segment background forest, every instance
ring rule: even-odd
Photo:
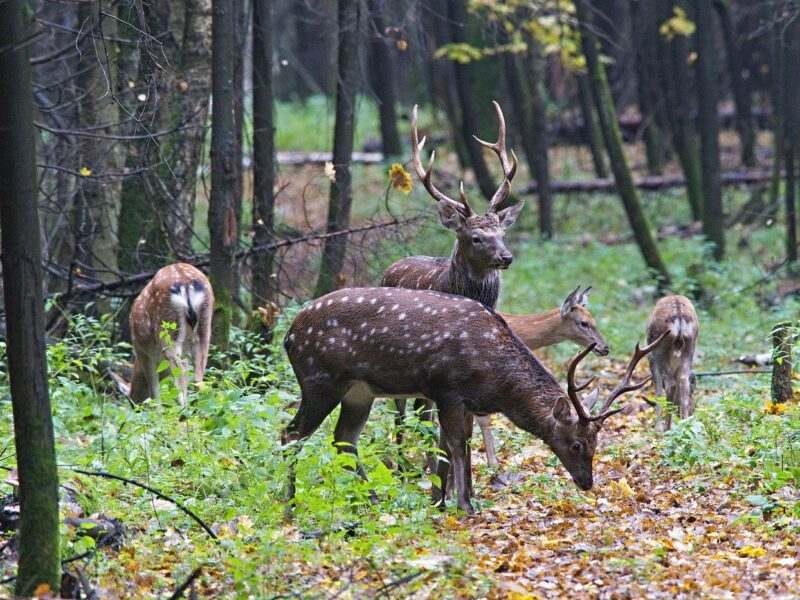
[[[77,598],[280,597],[654,597],[794,597],[800,587],[800,410],[790,391],[771,385],[772,367],[791,370],[800,291],[796,204],[800,153],[800,4],[796,0],[9,0],[0,3],[0,167],[4,279],[0,385],[0,595]],[[612,352],[587,359],[582,369],[605,389],[614,386],[658,296],[668,292],[686,294],[697,307],[701,333],[695,363],[697,412],[662,434],[654,432],[653,387],[645,388],[605,433],[597,453],[594,490],[581,492],[546,447],[499,415],[494,418],[502,462],[512,484],[499,490],[473,438],[478,515],[430,506],[435,477],[424,469],[425,455],[436,447],[436,427],[419,413],[409,415],[398,440],[392,402],[377,403],[358,446],[368,483],[353,473],[354,457],[332,447],[332,420],[306,442],[300,457],[294,520],[284,520],[285,461],[279,435],[298,407],[299,389],[281,342],[304,302],[343,286],[377,285],[393,260],[412,255],[449,256],[454,242],[411,165],[411,107],[419,105],[419,131],[436,155],[433,179],[454,198],[461,179],[473,207],[482,209],[504,179],[499,163],[473,138],[497,139],[494,100],[500,104],[520,167],[510,192],[526,205],[506,240],[515,262],[504,274],[499,310],[522,314],[554,309],[578,284],[593,288],[589,307]],[[124,395],[131,377],[131,302],[160,267],[181,260],[208,273],[216,298],[209,369],[183,408],[172,376],[163,378],[160,399],[134,404]],[[561,383],[576,346],[566,344],[535,351]],[[25,355],[14,349],[12,328],[32,341]],[[32,385],[24,398],[15,391],[14,377]],[[773,330],[790,339],[773,354]]]

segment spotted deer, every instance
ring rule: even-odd
[[[436,200],[439,218],[442,225],[456,233],[456,240],[450,257],[413,256],[399,260],[385,270],[381,284],[385,286],[432,290],[461,295],[478,301],[493,309],[496,305],[500,290],[500,270],[507,269],[513,261],[513,255],[507,248],[504,240],[505,232],[517,219],[524,204],[520,202],[505,208],[510,193],[511,183],[517,169],[517,160],[513,150],[509,153],[506,148],[506,124],[502,110],[498,102],[493,102],[498,121],[498,140],[494,144],[475,138],[479,143],[496,153],[503,171],[503,180],[491,199],[486,213],[480,216],[473,211],[467,199],[462,181],[458,201],[444,194],[431,182],[435,150],[431,155],[427,171],[423,166],[421,155],[426,139],[419,140],[417,125],[417,105],[412,110],[412,162],[417,175],[430,195]],[[406,400],[397,400],[398,433],[403,420]],[[483,431],[488,424],[480,417],[479,422]],[[431,419],[429,407],[424,416]]]
[[[181,263],[176,263],[164,267],[157,272],[135,300],[130,315],[130,325],[134,355],[134,365],[130,393],[133,402],[140,402],[149,397],[155,399],[159,398],[159,383],[158,366],[163,356],[167,359],[172,369],[177,370],[180,405],[185,405],[187,394],[187,379],[183,353],[186,346],[191,347],[194,363],[194,380],[198,383],[202,382],[207,362],[210,339],[214,297],[210,283],[204,274],[192,265]],[[164,323],[174,323],[176,327],[169,334],[169,341],[161,337]]]
[[[695,310],[690,300],[682,295],[671,295],[659,299],[649,318],[646,331],[648,341],[666,335],[666,341],[649,358],[651,372],[658,396],[665,396],[670,404],[676,407],[681,418],[690,417],[694,411],[692,366],[699,330],[699,324]],[[671,414],[665,414],[660,405],[656,405],[656,427],[660,432],[669,429],[671,425]]]
[[[440,447],[446,459],[438,461],[437,472],[441,484],[433,490],[433,501],[444,505],[448,472],[451,467],[458,508],[473,514],[468,448],[473,416],[502,412],[516,425],[546,442],[581,489],[589,490],[593,484],[592,462],[600,429],[607,418],[621,410],[610,408],[617,396],[642,387],[650,380],[630,383],[635,366],[662,338],[642,349],[637,346],[624,377],[605,400],[599,413],[592,416],[578,394],[590,384],[575,385],[576,365],[595,347],[593,343],[569,363],[567,393],[493,309],[468,298],[433,291],[396,288],[354,288],[335,291],[314,301],[300,311],[288,331],[283,343],[302,392],[299,410],[282,433],[282,444],[289,455],[288,500],[295,497],[295,460],[301,441],[311,435],[337,406],[342,406],[333,436],[338,450],[357,454],[357,441],[370,413],[374,399],[424,397],[436,403],[440,426]]]

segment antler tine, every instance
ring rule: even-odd
[[[502,110],[498,102],[493,101],[498,120],[498,138],[497,142],[493,143],[488,142],[474,135],[473,136],[476,141],[485,147],[494,151],[500,160],[504,175],[504,179],[490,201],[490,210],[497,211],[500,206],[507,198],[510,192],[510,182],[514,178],[518,164],[517,158],[512,149],[510,161],[506,147],[506,124]]]
[[[648,354],[653,351],[670,331],[665,331],[651,343],[642,348],[637,343],[624,375],[620,382],[612,391],[601,407],[600,414],[591,418],[594,420],[602,420],[618,412],[621,409],[616,409],[612,411],[606,411],[619,396],[625,393],[641,389],[647,385],[651,379],[649,376],[637,383],[630,383],[630,380],[638,363]]]
[[[474,214],[468,202],[467,197],[465,192],[464,183],[462,179],[459,184],[459,190],[460,200],[466,209],[468,214]]]
[[[412,112],[412,120],[411,124],[412,136],[412,162],[417,175],[429,193],[435,200],[451,204],[463,212],[461,204],[449,197],[434,186],[431,180],[433,165],[435,157],[435,150],[431,154],[427,171],[423,166],[421,158],[421,152],[426,142],[426,138],[419,140],[417,125],[418,106],[414,105]],[[471,211],[467,204],[468,216]]]
[[[579,420],[587,422],[591,419],[579,397],[578,392],[586,388],[591,381],[579,386],[575,384],[575,372],[578,365],[594,348],[597,344],[591,344],[576,355],[569,363],[567,375],[567,390],[568,396],[574,407],[578,416]]]

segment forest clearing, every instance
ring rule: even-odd
[[[0,186],[3,294],[0,349],[0,596],[19,598],[797,598],[800,590],[800,408],[795,367],[800,291],[796,213],[800,76],[800,6],[796,0],[733,1],[679,0],[518,1],[407,0],[183,0],[176,2],[10,0],[0,6]]]

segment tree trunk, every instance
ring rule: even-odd
[[[659,35],[659,51],[661,70],[661,91],[666,100],[667,113],[672,135],[672,142],[687,184],[687,195],[694,221],[702,221],[703,205],[702,171],[700,163],[699,145],[695,131],[690,100],[692,89],[689,67],[689,44],[686,36],[677,35],[671,40]],[[671,16],[671,6],[667,3],[659,4],[661,23]]]
[[[252,63],[253,97],[253,171],[254,185],[253,218],[253,246],[265,246],[274,240],[274,203],[275,163],[272,64],[273,59],[272,34],[272,0],[254,0],[253,11],[253,59]],[[277,285],[273,277],[274,250],[254,255],[252,271],[252,306],[254,310],[274,299]],[[271,332],[263,331],[267,336]]]
[[[670,278],[666,266],[662,260],[643,211],[623,149],[622,139],[613,101],[603,65],[600,60],[599,52],[588,7],[587,0],[577,0],[575,5],[582,41],[582,48],[586,60],[592,94],[597,110],[615,181],[620,195],[635,239],[646,264],[654,273],[662,289],[669,286]]]
[[[776,403],[783,403],[792,399],[792,373],[793,369],[792,348],[792,337],[793,328],[791,322],[784,322],[776,325],[772,331],[773,353],[773,367],[771,385],[771,391],[772,401]]]
[[[14,424],[14,432],[21,512],[15,596],[31,597],[40,585],[46,585],[57,596],[60,585],[58,478],[49,398],[44,334],[40,236],[37,201],[36,155],[33,126],[32,86],[27,43],[33,33],[33,12],[23,0],[8,0],[0,12],[0,37],[6,47],[0,50],[0,181],[0,229],[2,233],[2,258],[8,366]]]
[[[352,197],[350,165],[354,142],[356,89],[358,77],[358,53],[362,14],[360,0],[338,0],[338,54],[336,104],[336,118],[333,145],[333,162],[336,176],[331,183],[327,227],[329,233],[345,230],[349,227]],[[325,241],[315,296],[321,296],[339,287],[347,243],[347,236],[341,235]]]
[[[736,112],[736,126],[740,141],[741,149],[741,161],[745,166],[754,167],[756,163],[755,149],[756,139],[755,128],[752,115],[752,100],[747,83],[744,78],[737,39],[730,6],[727,0],[713,0],[720,22],[720,26],[723,34],[730,81]]]
[[[783,101],[785,128],[785,197],[787,234],[786,238],[787,250],[787,257],[791,269],[796,269],[798,257],[796,211],[796,162],[800,151],[797,138],[800,133],[800,107],[797,100],[800,95],[800,78],[798,78],[797,68],[800,63],[800,3],[796,3],[795,8],[798,12],[791,15],[785,29],[784,41],[785,53],[783,81],[784,85],[784,97]]]
[[[369,0],[368,4],[372,23],[370,29],[370,54],[372,87],[378,102],[382,145],[382,150],[385,157],[402,155],[402,146],[397,126],[396,104],[397,100],[397,75],[391,38],[387,37],[385,32],[386,26],[384,15],[386,11],[386,0]]]
[[[703,193],[703,229],[707,240],[713,244],[713,257],[717,260],[724,258],[724,220],[720,179],[720,159],[719,138],[718,93],[716,57],[714,45],[713,0],[694,0],[695,10],[697,57],[697,74],[698,118],[699,123]]]
[[[244,142],[243,138],[244,130],[244,59],[247,42],[247,29],[245,23],[247,4],[246,0],[234,0],[234,65],[233,80],[234,90],[233,107],[235,138],[233,164],[234,169],[232,197],[235,217],[235,222],[241,226],[243,219],[243,174]],[[231,290],[232,302],[231,306],[233,322],[238,323],[237,317],[239,313],[234,307],[243,305],[240,298],[241,288],[241,281],[239,269],[234,269]],[[235,243],[234,254],[239,248],[239,236],[237,235]]]
[[[591,87],[587,75],[579,74],[577,78],[579,100],[583,121],[585,138],[589,147],[596,176],[601,179],[608,177],[608,171],[606,165],[604,150],[603,134],[597,119],[592,94]]]
[[[209,202],[208,219],[210,238],[210,279],[215,295],[213,323],[213,342],[222,349],[227,350],[232,313],[234,255],[238,238],[238,223],[236,218],[234,197],[236,170],[234,162],[236,138],[234,112],[235,27],[234,22],[236,15],[233,4],[224,0],[212,0],[212,94],[211,193]]]
[[[486,199],[490,200],[497,188],[483,156],[482,147],[473,137],[479,130],[477,113],[474,104],[474,96],[471,75],[470,65],[454,62],[453,66],[459,105],[461,109],[461,124],[462,138],[465,142],[471,165],[479,188]],[[468,18],[464,0],[447,0],[451,39],[453,43],[466,43],[465,30]]]
[[[534,47],[528,65],[530,98],[523,86],[519,69],[519,62],[516,55],[508,52],[503,54],[505,74],[519,134],[531,174],[536,181],[539,204],[539,229],[543,238],[548,239],[553,236],[552,209],[552,194],[550,188],[548,149],[546,134],[543,94],[541,88],[542,81],[540,65],[532,64],[540,60],[538,47]],[[530,105],[530,116],[527,112]],[[530,45],[535,42],[529,40]]]
[[[770,52],[770,63],[769,67],[772,108],[773,142],[773,149],[772,180],[770,184],[769,205],[777,208],[779,201],[782,162],[785,154],[785,115],[787,107],[785,105],[785,50],[783,42],[783,28],[777,7],[772,17]]]

